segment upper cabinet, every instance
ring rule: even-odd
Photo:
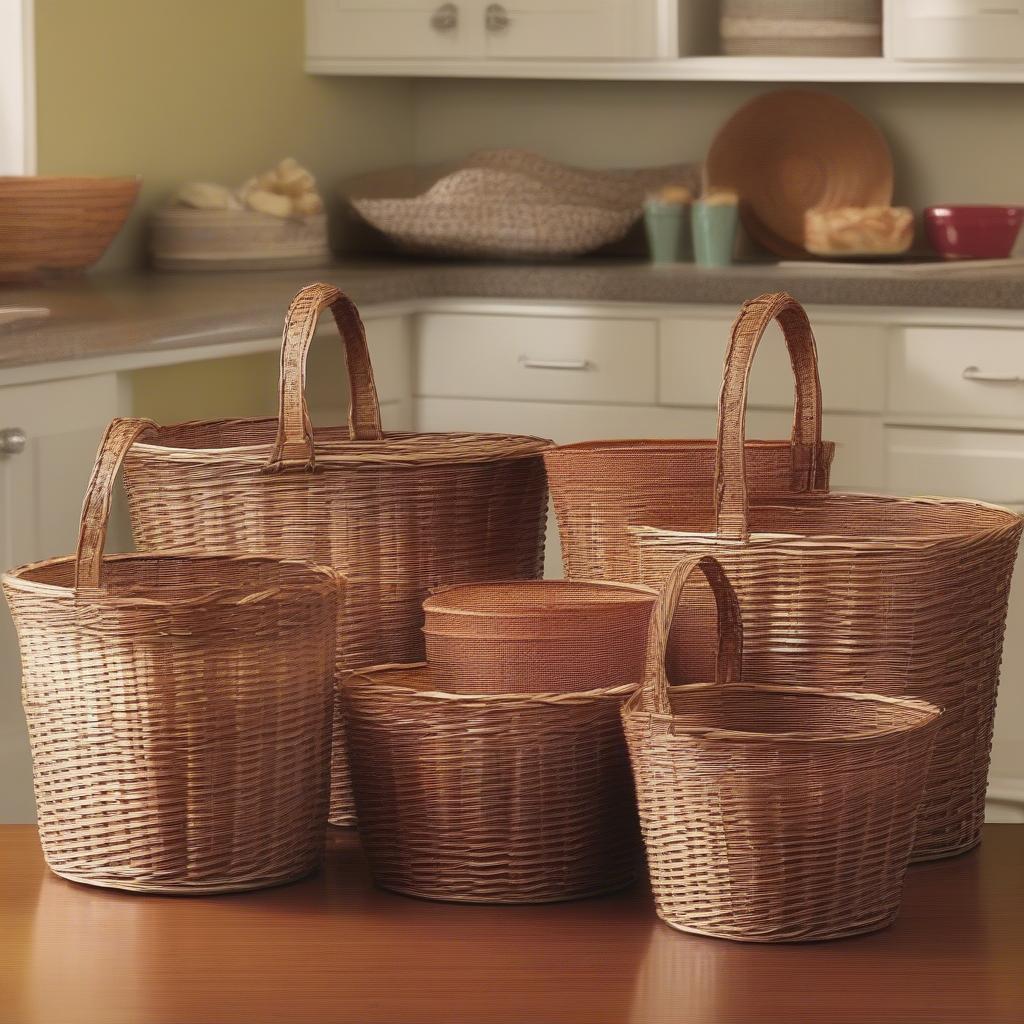
[[[490,0],[306,0],[307,57],[309,61],[376,61],[499,60],[648,59],[677,56],[678,23],[675,0]]]
[[[723,56],[718,24],[721,17],[735,35],[736,12],[752,9],[723,0],[306,0],[306,67],[309,72],[331,74],[598,79],[651,79],[761,81],[1024,82],[1024,0],[885,0],[884,9],[884,54],[873,56],[763,56],[766,41],[789,36],[796,26],[800,53],[814,52],[814,31],[825,37],[850,28],[843,16],[844,0],[811,0],[795,19],[791,0],[764,0],[740,20],[755,37],[754,54]]]

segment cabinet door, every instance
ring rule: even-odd
[[[309,59],[450,59],[482,56],[484,45],[483,7],[479,0],[340,0],[306,0],[306,51]]]
[[[657,0],[503,0],[499,2],[484,1],[484,24],[486,31],[486,56],[499,59],[607,59],[657,57],[656,15],[659,7]]]
[[[100,438],[109,420],[123,410],[117,379],[113,374],[65,381],[0,388],[0,430],[18,429],[26,438],[22,449],[0,453],[0,560],[4,569],[28,562],[73,552],[77,539],[82,501]],[[5,601],[0,612],[0,822],[26,822],[34,820],[30,757],[20,698],[20,662],[14,629]],[[125,547],[125,526],[114,523],[108,537],[108,548],[114,550]]]

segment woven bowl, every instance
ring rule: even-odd
[[[131,177],[0,177],[0,279],[16,279],[49,272],[81,272],[97,262],[123,226],[136,199],[141,183],[140,179]]]
[[[647,631],[656,593],[645,587],[604,582],[542,580],[464,584],[441,588],[424,603],[426,654],[437,686],[450,693],[525,693],[582,691],[640,681],[643,673]]]

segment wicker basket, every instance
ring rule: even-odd
[[[633,880],[641,856],[636,811],[619,713],[636,684],[580,692],[503,695],[457,695],[439,691],[429,666],[382,666],[352,674],[342,683],[354,790],[362,840],[375,881],[384,888],[423,898],[486,903],[542,903],[580,898],[621,888]]]
[[[720,0],[720,34],[723,54],[734,56],[773,55],[780,56],[845,57],[882,57],[882,0]]]
[[[603,582],[545,580],[536,581],[458,585],[440,589],[424,603],[427,660],[437,687],[451,693],[494,693],[569,692],[614,686],[641,679],[649,618],[655,593],[647,588]]]
[[[114,420],[104,438],[85,500],[77,555],[22,566],[2,578],[17,629],[23,662],[23,696],[32,749],[40,834],[46,861],[55,873],[74,881],[144,892],[213,893],[275,885],[310,873],[322,859],[329,781],[331,703],[339,577],[333,569],[256,557],[167,555],[102,556],[113,482],[125,451],[149,420]]]
[[[363,325],[353,302],[334,288],[320,283],[301,290],[287,313],[282,351],[279,419],[197,422],[159,428],[131,449],[124,465],[135,541],[144,550],[181,546],[208,551],[236,550],[304,559],[338,568],[348,580],[339,636],[339,670],[423,659],[422,600],[437,585],[488,579],[535,578],[542,573],[547,488],[540,454],[551,443],[537,438],[487,434],[384,434]],[[317,429],[315,444],[304,395],[305,356],[322,310],[331,308],[346,347],[352,399],[349,429]],[[353,818],[344,742],[344,726],[339,714],[335,726],[331,822],[350,825]]]
[[[633,519],[647,529],[622,530],[615,508],[603,522],[602,496],[580,501],[584,472],[597,473],[602,446],[586,446],[569,495],[558,475],[558,466],[572,467],[572,447],[555,451],[551,483],[571,567],[590,564],[596,552],[613,548],[624,579],[657,586],[680,557],[712,553],[722,561],[739,596],[747,631],[747,670],[752,676],[785,684],[827,685],[921,698],[946,708],[918,827],[915,861],[962,853],[980,840],[997,687],[1010,582],[1022,530],[1022,518],[1002,508],[970,501],[835,494],[822,490],[766,497],[761,469],[744,444],[746,381],[758,342],[774,316],[784,325],[797,372],[797,424],[807,452],[820,451],[820,398],[813,338],[800,305],[787,295],[767,295],[746,303],[733,329],[720,406],[716,468],[706,476],[688,477],[693,465],[682,460],[676,485],[682,494],[689,479],[693,488],[674,509],[663,509],[658,522]],[[612,442],[602,469],[619,490],[645,488],[648,471],[642,447],[631,449],[628,461]],[[690,646],[699,650],[704,621],[700,602],[695,600]],[[624,534],[629,550],[617,550]],[[678,650],[675,667],[685,664]]]
[[[689,932],[754,942],[802,941],[843,937],[886,927],[897,915],[918,812],[941,709],[924,701],[826,689],[742,683],[742,629],[736,596],[718,561],[706,555],[679,561],[668,575],[652,618],[645,682],[622,709],[657,911],[670,926]],[[699,568],[711,584],[719,615],[715,681],[669,688],[664,665],[668,631],[688,577]]]

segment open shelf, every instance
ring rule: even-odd
[[[620,60],[610,61],[469,59],[465,60],[393,60],[307,59],[306,71],[316,74],[380,76],[605,80],[775,82],[815,82],[1024,83],[1024,62],[1013,64],[978,62],[941,63],[896,61],[880,57],[849,58],[692,56],[671,60]]]

